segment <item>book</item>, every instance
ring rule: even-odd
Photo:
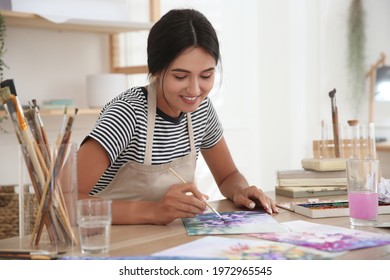
[[[346,186],[347,184],[347,179],[345,178],[304,178],[300,179],[296,178],[298,179],[278,179],[277,182],[278,185],[283,187],[295,187],[293,186],[300,187],[313,187],[317,186],[321,187],[326,186]]]
[[[53,99],[51,100],[47,100],[43,102],[43,105],[53,105],[70,106],[74,106],[74,102],[73,99]]]
[[[390,222],[381,222],[383,223],[379,223],[374,226],[374,227],[383,228],[390,228]]]
[[[342,158],[317,159],[313,158],[306,158],[301,160],[302,169],[303,168],[308,170],[323,171],[331,171],[346,170],[346,159]]]
[[[346,176],[346,172],[345,170],[333,171],[317,171],[302,169],[293,169],[291,170],[278,170],[276,173],[278,178],[282,179],[307,178],[345,178]]]
[[[292,198],[316,197],[326,196],[341,195],[347,195],[347,187],[343,186],[334,186],[312,187],[286,187],[276,186],[275,189],[275,193],[278,195],[284,196]]]
[[[295,170],[280,170],[276,172],[277,182],[277,186],[291,187],[293,186],[302,187],[306,186],[311,187],[317,186],[321,187],[328,186],[346,186],[347,182],[345,170],[337,171],[322,171],[324,172],[301,169]]]
[[[322,200],[324,201],[308,202],[291,202],[277,203],[278,207],[312,218],[342,217],[349,216],[349,209],[347,200]],[[378,209],[378,214],[390,214],[390,203],[385,203],[378,201],[379,208]]]

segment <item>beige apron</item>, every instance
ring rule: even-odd
[[[187,119],[190,144],[190,153],[169,163],[157,165],[151,165],[152,155],[153,139],[156,111],[156,92],[153,85],[148,85],[148,110],[147,137],[144,164],[134,162],[130,162],[122,166],[118,171],[112,182],[104,189],[93,196],[109,199],[136,200],[155,201],[160,199],[168,190],[174,184],[179,184],[182,182],[168,169],[171,168],[175,171],[187,182],[194,182],[194,177],[196,165],[196,154],[191,117],[190,114],[186,114]]]

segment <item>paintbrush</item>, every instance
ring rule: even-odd
[[[67,111],[65,108],[64,113],[63,122],[60,133],[57,138],[57,156],[53,158],[50,168],[49,176],[47,179],[43,192],[42,201],[38,210],[37,221],[34,227],[33,234],[32,236],[35,237],[35,243],[38,245],[43,228],[44,219],[48,212],[52,203],[52,196],[53,194],[59,211],[59,217],[63,223],[59,225],[64,227],[64,238],[70,241],[76,242],[76,240],[70,227],[71,227],[68,218],[66,207],[64,202],[61,188],[55,184],[53,189],[50,188],[52,180],[57,180],[57,175],[63,163],[66,152],[66,146],[69,142],[71,134],[71,131],[74,119],[79,109],[75,108],[74,116],[67,117]]]
[[[18,250],[13,250],[1,249],[0,252],[0,259],[10,259],[17,260],[15,259],[24,260],[50,260],[57,259],[59,254],[62,254],[66,252],[54,252],[43,250],[34,250],[30,251]]]
[[[36,99],[32,99],[33,107],[35,110],[37,114],[37,117],[40,125],[41,131],[41,135],[42,133],[43,139],[45,144],[48,145],[49,142],[48,139],[47,135],[44,128],[44,124],[40,115],[39,108],[37,104],[37,103]]]
[[[202,200],[210,209],[211,210],[223,221],[226,222],[224,219],[217,210],[216,210],[208,203],[204,197],[202,197]],[[169,168],[172,173],[184,184],[186,184],[186,181],[176,172],[171,168]]]
[[[35,192],[39,201],[41,197],[42,188],[44,185],[45,180],[45,176],[34,145],[35,140],[34,139],[29,128],[19,102],[15,95],[4,93],[2,93],[2,100],[6,101],[8,110],[10,109],[11,117],[15,126],[15,130],[17,133],[18,139],[22,147],[24,159],[25,159]],[[48,233],[50,238],[53,236],[49,229]]]
[[[37,154],[40,161],[43,169],[46,170],[50,163],[50,159],[49,152],[43,137],[42,132],[36,110],[34,109],[29,109],[24,111],[24,114],[31,132],[34,139],[34,145],[36,149]]]
[[[42,192],[45,185],[47,175],[46,163],[41,156],[40,158],[41,153],[38,146],[36,136],[37,128],[32,132],[32,122],[28,123],[28,120],[25,115],[21,105],[17,97],[14,86],[11,80],[6,88],[9,91],[2,89],[0,96],[2,101],[7,109],[7,113],[11,116],[19,142],[22,146],[23,155],[25,160],[38,201],[43,203],[45,197]],[[53,242],[58,241],[59,235],[57,227],[63,225],[58,223],[55,217],[62,213],[58,213],[57,209],[51,209],[48,219],[44,219],[44,223],[47,227],[47,231],[50,239]],[[32,118],[36,115],[31,114],[31,121],[37,121]],[[57,198],[56,201],[56,205],[60,205]],[[38,220],[37,218],[34,228],[35,230]],[[12,86],[12,90],[10,90],[9,86]],[[39,242],[39,238],[35,240]],[[62,209],[58,210],[61,212]]]
[[[21,144],[21,131],[19,130],[18,119],[18,118],[15,105],[13,101],[9,98],[11,94],[8,87],[6,88],[1,88],[0,94],[0,98],[7,113],[9,115],[15,130],[15,131],[19,144]]]
[[[332,120],[333,130],[334,141],[335,153],[335,157],[338,158],[340,157],[339,138],[338,119],[338,111],[337,107],[335,93],[336,95],[336,89],[333,89],[333,90],[329,92],[329,96],[331,99]]]

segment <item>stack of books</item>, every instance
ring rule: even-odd
[[[347,184],[346,171],[342,170],[320,171],[304,169],[298,169],[294,170],[280,170],[276,172],[276,177],[277,183],[275,189],[276,194],[294,198],[305,197],[313,197],[333,195],[342,195],[347,194]]]

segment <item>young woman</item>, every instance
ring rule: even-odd
[[[215,30],[205,16],[194,9],[170,10],[152,28],[149,35],[147,48],[150,83],[147,87],[134,87],[121,94],[105,105],[94,128],[83,142],[78,152],[78,177],[79,197],[84,198],[89,196],[113,199],[113,224],[167,224],[178,218],[193,217],[207,209],[203,200],[207,198],[207,194],[202,194],[193,182],[197,158],[201,152],[222,194],[237,205],[252,209],[256,206],[265,208],[268,213],[278,212],[274,202],[255,186],[250,186],[241,173],[237,170],[223,136],[223,130],[208,95],[214,85],[217,65],[220,59],[219,44]],[[179,175],[184,180],[179,180],[175,173]]]

